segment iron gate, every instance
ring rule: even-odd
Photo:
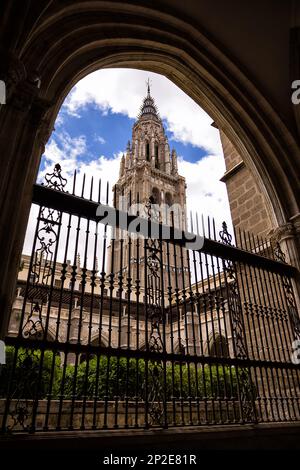
[[[38,211],[31,254],[22,258],[6,344],[7,348],[7,364],[1,368],[0,405],[3,432],[19,432],[184,426],[258,422],[296,421],[300,419],[299,362],[296,349],[300,341],[299,319],[293,287],[297,270],[285,263],[280,246],[272,247],[268,241],[239,232],[235,234],[235,247],[225,224],[218,234],[213,221],[192,221],[192,230],[199,239],[200,224],[204,243],[201,249],[187,248],[191,235],[184,232],[178,238],[171,229],[169,238],[162,237],[163,226],[154,214],[160,230],[157,238],[132,237],[121,228],[117,210],[115,237],[108,238],[108,222],[95,214],[101,200],[101,182],[96,199],[93,179],[90,184],[88,197],[84,197],[87,183],[83,179],[80,197],[76,193],[76,173],[71,194],[65,191],[67,181],[61,174],[60,166],[56,165],[53,173],[46,175],[45,185],[34,185],[33,202]],[[153,215],[154,208],[150,200],[145,207],[149,221]],[[107,186],[105,205],[109,199],[109,190]],[[139,214],[128,215],[133,220]]]

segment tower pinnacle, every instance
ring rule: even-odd
[[[146,80],[147,90],[147,96],[149,99],[150,95],[150,79],[148,78],[147,82]]]
[[[143,103],[140,109],[140,112],[138,116],[138,120],[151,119],[155,119],[156,121],[160,121],[158,111],[153,98],[152,98],[150,90],[150,79],[148,78],[146,82],[147,88],[147,96],[144,98]]]

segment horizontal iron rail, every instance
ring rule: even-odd
[[[10,336],[5,337],[5,344],[8,346],[24,347],[28,349],[33,349],[48,350],[58,352],[81,354],[102,355],[113,357],[125,357],[137,359],[144,359],[154,361],[156,360],[161,361],[161,360],[173,362],[191,363],[217,365],[237,366],[241,368],[248,367],[257,367],[261,369],[262,367],[281,369],[292,369],[299,370],[299,365],[292,362],[284,362],[267,360],[244,358],[221,357],[200,355],[154,352],[145,350],[122,348],[115,348],[89,344],[58,342],[60,341],[38,340]]]
[[[201,250],[197,250],[208,254],[214,256],[229,260],[247,264],[268,270],[269,271],[287,275],[293,277],[298,277],[299,273],[296,268],[282,262],[273,260],[257,254],[249,252],[233,246],[227,245],[217,241],[203,237],[184,231],[180,231],[157,223],[159,238],[164,239],[160,234],[167,233],[169,235],[167,239],[176,245],[186,246],[198,238],[198,242],[202,238],[202,246]],[[33,187],[33,193],[32,202],[41,206],[47,207],[76,216],[102,223],[107,223],[105,211],[102,216],[97,215],[97,210],[101,204],[97,202],[56,190],[51,189],[36,183]],[[117,209],[108,208],[115,211],[116,215],[115,223],[117,228],[125,228],[120,225],[125,213],[123,213]],[[133,222],[137,216],[125,214],[128,216],[128,223]]]

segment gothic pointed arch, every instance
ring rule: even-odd
[[[8,8],[3,23],[5,31],[4,75],[11,85],[7,97],[7,104],[0,109],[0,146],[3,156],[0,163],[0,171],[3,181],[0,189],[3,206],[1,213],[1,226],[7,228],[0,236],[0,281],[1,337],[5,337],[14,293],[16,274],[31,201],[32,186],[35,181],[41,155],[52,131],[57,114],[67,94],[81,78],[102,67],[130,67],[154,71],[168,77],[206,111],[235,146],[245,164],[250,168],[267,200],[267,208],[275,228],[292,224],[297,236],[292,239],[295,263],[299,263],[299,205],[299,174],[300,170],[299,145],[291,120],[287,118],[280,101],[272,100],[272,95],[257,76],[252,77],[236,58],[226,40],[215,41],[213,31],[206,32],[202,16],[195,18],[183,10],[179,2],[167,11],[160,3],[157,8],[148,3],[112,2],[89,2],[81,1],[64,3],[54,0],[50,2],[37,2],[26,22],[18,21],[16,28],[12,9]],[[12,212],[19,222],[17,231],[11,216]]]

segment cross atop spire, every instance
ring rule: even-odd
[[[149,77],[148,78],[147,82],[146,80],[147,90],[147,97],[150,97],[150,89],[151,83]]]
[[[144,98],[143,103],[140,109],[140,114],[139,112],[138,118],[139,120],[144,119],[155,118],[153,119],[159,120],[158,110],[157,109],[154,100],[151,95],[150,92],[151,83],[149,77],[146,82],[147,90],[147,96]]]

